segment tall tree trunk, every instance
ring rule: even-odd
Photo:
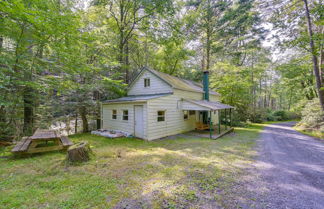
[[[3,45],[3,38],[4,37],[0,36],[0,51],[2,49]]]
[[[267,106],[267,94],[268,90],[267,83],[267,79],[265,76],[265,81],[264,96],[264,102],[263,107],[266,108]]]
[[[7,118],[6,113],[5,107],[2,104],[0,107],[0,141],[2,137],[2,139],[6,138],[5,127],[7,127],[6,118]]]
[[[125,16],[125,4],[123,3],[126,3],[122,0],[123,1],[119,1],[119,11],[120,15],[119,20],[119,33],[120,37],[119,44],[119,62],[122,74],[123,73],[125,73],[123,78],[126,84],[127,82],[127,75],[125,65],[125,46],[126,42],[125,38],[125,21],[124,23],[126,17]]]
[[[252,95],[251,100],[252,100],[251,103],[253,111],[254,113],[255,111],[255,98],[254,83],[254,76],[253,69],[252,67],[251,76],[251,85],[252,83],[251,90],[251,97]]]
[[[321,42],[319,47],[320,49],[320,63],[319,61],[320,68],[319,66],[321,81],[323,86],[324,80],[324,43],[322,42]],[[318,26],[320,27],[319,30],[321,35],[324,35],[324,27],[322,26]],[[322,14],[321,12],[319,18],[321,20],[323,20],[324,16],[323,12]],[[323,1],[321,0],[320,3],[320,5],[323,5]]]
[[[322,49],[320,51],[320,75],[322,86],[324,82],[324,50],[322,46]]]
[[[0,107],[0,123],[3,122],[7,121],[6,120],[6,112],[5,107],[6,106],[2,105]]]
[[[119,55],[118,59],[120,67],[120,72],[124,72],[124,47],[123,40],[123,36],[122,31],[120,35],[119,51]],[[124,76],[124,80],[126,81],[126,76]]]
[[[29,87],[25,87],[23,93],[24,111],[24,120],[23,131],[25,135],[32,135],[33,131],[34,121],[34,100],[33,89]]]
[[[206,69],[204,70],[209,71],[210,67],[210,53],[211,43],[210,39],[211,33],[211,16],[212,18],[211,4],[210,0],[208,0],[207,17],[206,37]]]
[[[83,133],[87,133],[89,130],[88,122],[87,117],[87,110],[85,106],[81,106],[80,108],[79,106],[79,111],[82,121]]]
[[[303,0],[305,7],[305,13],[307,21],[308,30],[309,36],[309,43],[312,55],[313,67],[313,69],[316,81],[316,85],[320,102],[321,107],[324,112],[324,91],[321,81],[321,77],[319,71],[318,60],[316,55],[316,51],[313,39],[313,34],[311,20],[309,11],[308,4],[307,0]]]
[[[263,76],[260,76],[259,81],[259,96],[258,100],[259,98],[258,104],[258,108],[261,108],[262,100],[262,95],[261,97],[262,91],[262,81],[261,77]]]
[[[289,99],[288,104],[288,111],[290,111],[291,104],[292,96],[292,91],[290,91]]]
[[[149,54],[148,51],[149,53],[148,48],[148,38],[147,29],[145,32],[145,41],[144,45],[145,53],[145,67],[147,67],[148,63],[148,58]]]
[[[203,54],[202,57],[201,64],[201,68],[204,72],[205,68],[205,57],[204,50],[202,54]]]
[[[272,92],[271,89],[272,89],[271,86],[272,88],[271,82],[269,88],[268,102],[268,106],[266,106],[270,108],[271,106],[271,102],[270,104]]]
[[[34,127],[34,110],[36,102],[34,101],[36,100],[35,93],[35,89],[27,85],[26,85],[23,90],[24,113],[24,120],[23,131],[26,136],[32,135]],[[32,65],[30,71],[31,72],[26,71],[24,77],[25,81],[32,81],[33,79]],[[31,48],[27,51],[31,54],[29,55],[33,55],[33,52]]]
[[[130,65],[129,64],[129,45],[128,41],[126,41],[125,48],[125,80],[126,84],[128,84],[130,79],[129,70]]]
[[[254,77],[254,67],[253,52],[252,55],[251,70],[251,94],[252,98],[250,99],[253,101],[251,101],[253,113],[255,113],[255,98],[256,94],[255,96],[256,91],[255,93]]]
[[[207,28],[207,32],[206,47],[206,71],[209,71],[210,67],[210,40],[209,27]]]
[[[77,129],[78,127],[78,114],[76,111],[75,118],[75,123],[74,132],[75,134],[79,131]]]

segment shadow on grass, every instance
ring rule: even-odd
[[[216,140],[184,138],[171,139],[148,142],[139,139],[127,138],[109,139],[88,134],[80,134],[69,137],[73,142],[88,141],[96,155],[91,161],[80,165],[67,167],[61,163],[65,158],[65,153],[47,153],[24,159],[0,159],[0,169],[2,180],[0,186],[3,192],[0,196],[0,204],[7,208],[26,206],[27,207],[56,207],[73,208],[108,207],[123,208],[127,205],[134,208],[150,207],[185,208],[196,207],[207,208],[226,207],[224,198],[229,198],[228,192],[242,173],[242,169],[251,163],[254,153],[252,149],[263,125],[255,124],[246,128],[236,128],[235,133]],[[117,157],[117,152],[122,152],[121,157]],[[43,199],[44,193],[48,197]]]

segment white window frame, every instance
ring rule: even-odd
[[[149,88],[150,86],[150,78],[144,78],[144,88]],[[148,81],[149,82],[147,82],[147,81]],[[148,86],[147,84],[148,83]]]
[[[157,122],[165,122],[166,120],[166,111],[164,110],[158,110],[157,113]],[[159,115],[159,112],[163,112],[163,115]],[[159,118],[163,118],[163,120],[159,120]]]
[[[118,116],[117,117],[118,113],[116,109],[112,109],[112,120],[117,120]],[[114,111],[116,111],[116,114],[114,114]],[[116,118],[113,117],[116,116]]]
[[[123,111],[122,109],[122,120],[124,121],[128,121],[129,119],[129,110],[128,109],[124,109]],[[124,114],[124,111],[127,111],[127,115]],[[127,116],[127,120],[123,118],[126,116]]]

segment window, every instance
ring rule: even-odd
[[[188,111],[186,109],[184,112],[183,110],[184,116],[184,120],[187,120],[188,118]]]
[[[165,111],[158,111],[157,114],[157,120],[158,122],[165,121]]]
[[[128,110],[123,110],[123,120],[128,120]]]
[[[194,110],[190,110],[189,113],[189,115],[195,115],[196,111]]]
[[[117,110],[112,110],[112,119],[117,119]]]
[[[150,78],[144,78],[144,87],[149,87],[150,85]]]

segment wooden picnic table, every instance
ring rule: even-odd
[[[32,136],[28,137],[23,137],[22,139],[12,150],[13,153],[36,153],[53,151],[58,150],[63,150],[74,144],[65,136],[62,136],[55,131],[53,130],[47,130],[37,129],[35,133]]]

